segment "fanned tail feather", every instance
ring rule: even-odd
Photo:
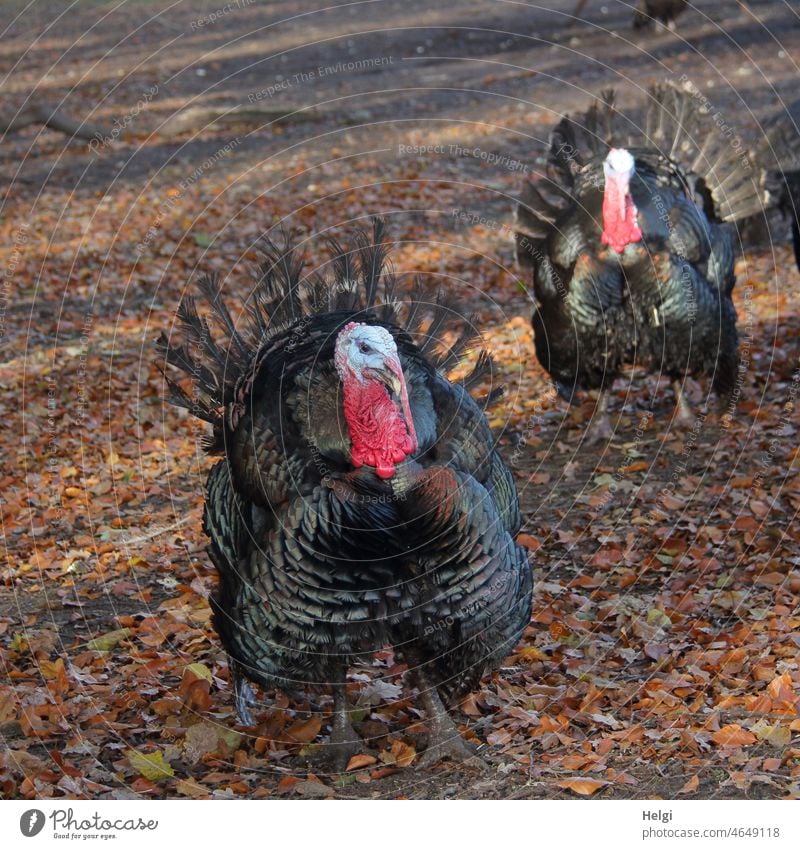
[[[524,185],[516,207],[515,228],[516,255],[518,264],[523,268],[534,268],[543,255],[543,245],[558,217],[569,204],[569,194],[550,178],[544,178],[535,185],[529,181]]]
[[[721,126],[712,118],[706,100],[700,91],[689,84],[684,86],[669,83],[652,86],[644,123],[645,144],[657,148],[660,153],[678,166],[690,182],[693,177],[703,182],[697,188],[700,193],[707,190],[714,207],[705,211],[717,219],[724,221],[738,221],[763,209],[765,196],[761,187],[758,170],[733,126],[729,126],[727,122]]]
[[[433,297],[418,279],[414,282],[407,300],[395,300],[396,277],[386,270],[388,247],[385,242],[385,223],[380,219],[373,219],[372,233],[360,231],[355,237],[353,250],[346,251],[333,239],[327,240],[334,254],[328,272],[304,275],[305,261],[284,233],[281,245],[266,237],[259,242],[263,258],[258,267],[254,286],[242,308],[245,318],[239,325],[223,299],[218,276],[205,276],[198,285],[200,301],[191,296],[185,297],[178,308],[178,330],[174,340],[162,333],[157,345],[166,362],[191,379],[194,384],[192,394],[167,375],[170,402],[190,411],[195,416],[214,425],[215,437],[209,442],[210,450],[219,449],[226,413],[237,397],[238,387],[247,384],[267,347],[302,321],[330,312],[349,311],[398,328],[417,340],[421,351],[445,375],[454,369],[479,335],[475,320],[463,312],[454,300],[440,291]],[[491,371],[491,361],[482,353],[469,380],[471,386]],[[200,314],[197,303],[202,303],[204,314]]]

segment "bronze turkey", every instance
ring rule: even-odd
[[[767,201],[762,175],[733,135],[720,129],[695,93],[666,84],[652,89],[643,116],[635,120],[616,110],[612,91],[584,115],[564,118],[551,134],[548,175],[525,186],[517,211],[517,254],[520,264],[531,269],[535,307],[532,319],[537,357],[562,396],[571,400],[578,389],[600,389],[596,418],[590,436],[595,439],[612,435],[606,410],[608,391],[624,366],[631,365],[671,378],[676,396],[676,419],[683,426],[694,421],[682,390],[686,375],[705,375],[722,398],[734,395],[739,361],[736,316],[732,296],[734,285],[734,222],[759,212]]]
[[[447,711],[499,665],[522,634],[531,614],[532,574],[526,551],[513,541],[521,520],[512,476],[500,458],[482,410],[468,390],[491,370],[484,354],[464,383],[446,378],[476,336],[474,327],[445,295],[428,297],[420,284],[403,300],[394,277],[385,271],[384,227],[376,220],[371,234],[359,233],[351,251],[335,245],[327,274],[307,274],[297,250],[265,241],[260,277],[241,309],[246,319],[236,323],[212,277],[200,285],[207,317],[191,297],[181,303],[177,338],[160,340],[167,361],[193,380],[191,389],[171,382],[172,400],[213,426],[207,450],[220,458],[208,476],[205,519],[210,555],[219,573],[219,590],[213,601],[214,625],[228,654],[240,720],[251,725],[252,681],[266,688],[332,687],[334,698],[330,748],[337,769],[362,745],[350,721],[345,686],[348,668],[388,644],[406,662],[427,716],[430,742],[421,763],[472,757]]]

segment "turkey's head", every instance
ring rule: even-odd
[[[381,326],[350,322],[338,334],[335,345],[334,362],[343,386],[344,408],[351,444],[351,462],[354,467],[365,465],[374,466],[377,476],[386,480],[395,474],[395,465],[417,450],[418,444],[409,402],[407,388],[395,341],[389,331]]]
[[[628,244],[638,242],[643,236],[637,224],[637,210],[630,193],[630,182],[635,170],[634,158],[628,150],[613,147],[604,161],[605,184],[602,210],[603,216],[603,230],[601,238],[602,243],[621,253]]]

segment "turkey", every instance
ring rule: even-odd
[[[200,288],[209,318],[190,297],[180,305],[178,340],[159,339],[165,360],[194,381],[192,391],[169,379],[171,401],[214,427],[206,449],[221,458],[209,472],[204,517],[210,556],[219,574],[219,589],[213,601],[213,624],[228,655],[239,721],[251,726],[252,681],[265,688],[333,687],[334,711],[328,755],[334,768],[341,771],[361,743],[350,721],[345,686],[348,668],[389,644],[407,665],[428,719],[429,745],[419,764],[426,767],[444,757],[461,760],[475,758],[447,712],[511,651],[531,618],[532,570],[525,550],[513,541],[521,521],[513,478],[497,452],[483,411],[467,390],[491,371],[491,360],[483,353],[464,382],[451,382],[447,376],[476,337],[472,322],[443,294],[430,298],[418,281],[404,306],[394,276],[385,271],[384,223],[376,219],[371,234],[359,233],[350,252],[334,243],[328,274],[307,274],[297,249],[263,240],[264,261],[252,295],[242,308],[248,320],[235,323],[215,278],[205,278]]]
[[[634,13],[633,24],[634,30],[649,27],[656,19],[672,30],[675,30],[675,19],[685,11],[689,0],[641,0]]]
[[[607,391],[626,363],[670,376],[676,395],[676,423],[688,427],[694,419],[681,389],[685,375],[708,375],[720,397],[734,392],[739,361],[735,311],[731,296],[734,285],[733,237],[726,223],[760,211],[765,198],[751,162],[705,115],[693,93],[667,84],[652,89],[641,128],[616,110],[612,91],[580,118],[565,117],[554,130],[550,143],[548,177],[525,186],[517,210],[517,261],[533,270],[534,313],[532,318],[537,356],[561,395],[571,401],[577,389],[600,389],[597,411],[589,436],[592,441],[612,435],[607,412]]]
[[[754,157],[761,172],[765,190],[767,205],[778,209],[790,222],[797,268],[800,270],[800,225],[798,221],[800,214],[800,99],[781,110],[762,125],[763,138],[756,147]]]
[[[634,30],[649,27],[655,19],[668,26],[671,30],[675,29],[675,19],[688,7],[688,0],[640,0],[639,4],[634,11],[633,24]],[[589,0],[579,0],[572,13],[573,17],[579,18]]]

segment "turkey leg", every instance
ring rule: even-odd
[[[341,681],[333,684],[334,708],[328,754],[328,759],[332,769],[336,772],[344,772],[351,757],[363,749],[363,742],[356,732],[352,725],[349,714],[344,674]]]
[[[427,723],[430,729],[428,746],[418,763],[418,768],[426,769],[446,758],[485,770],[489,767],[462,738],[455,724],[447,711],[435,686],[420,665],[413,674],[427,717]]]
[[[685,395],[681,380],[677,379],[673,381],[676,404],[673,420],[678,427],[687,429],[691,429],[695,423],[695,419]]]
[[[605,389],[601,389],[598,398],[592,420],[588,430],[586,439],[589,444],[593,444],[602,441],[607,441],[612,437],[614,432],[609,417],[607,409],[608,405],[608,394]]]

